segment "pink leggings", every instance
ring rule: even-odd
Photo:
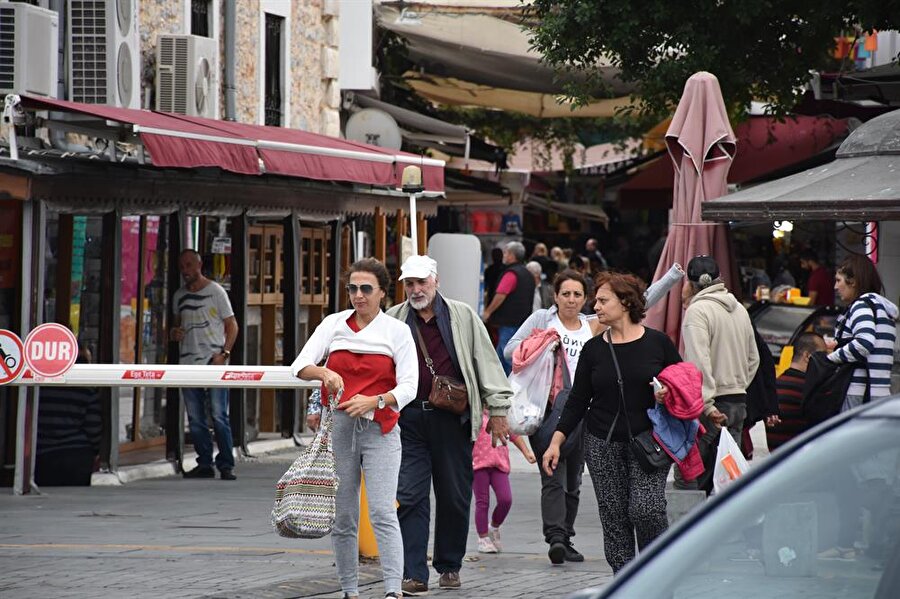
[[[474,471],[473,490],[476,501],[475,516],[476,530],[480,537],[488,534],[488,514],[490,502],[490,488],[493,487],[496,500],[496,504],[491,519],[491,524],[498,527],[503,523],[511,507],[512,497],[508,474],[496,468],[482,468]]]

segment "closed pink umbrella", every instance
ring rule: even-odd
[[[685,266],[693,256],[707,254],[715,258],[720,268],[722,278],[730,291],[737,290],[732,262],[727,225],[701,221],[701,203],[725,195],[727,190],[727,175],[735,155],[736,139],[729,122],[717,77],[707,72],[697,72],[687,80],[684,91],[666,135],[667,148],[675,168],[672,215],[667,240],[653,280],[661,278],[674,262]],[[677,286],[649,310],[646,321],[649,326],[664,331],[680,348],[682,313],[681,287]]]

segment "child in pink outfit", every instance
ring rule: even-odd
[[[481,432],[473,447],[473,467],[474,471],[473,490],[476,501],[475,518],[476,528],[479,538],[479,553],[496,553],[501,550],[499,528],[505,519],[511,507],[512,497],[509,481],[510,464],[508,447],[504,445],[492,446],[490,434],[485,431],[489,415],[485,412],[481,428]],[[510,440],[522,453],[529,463],[535,463],[535,457],[525,441],[517,435],[510,435]],[[490,487],[494,490],[496,504],[488,527],[488,514],[490,502]]]

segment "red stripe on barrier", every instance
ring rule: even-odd
[[[264,374],[263,372],[233,371],[227,371],[223,373],[221,380],[246,381],[255,381],[262,380]]]
[[[126,370],[121,379],[142,380],[158,380],[163,378],[165,371],[163,370]]]

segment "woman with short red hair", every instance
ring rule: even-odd
[[[609,327],[607,331],[586,342],[582,348],[569,398],[543,460],[544,469],[550,476],[557,465],[561,445],[583,420],[585,457],[597,498],[603,531],[605,556],[615,573],[635,557],[635,537],[640,550],[667,529],[665,485],[669,468],[661,468],[649,473],[643,470],[631,451],[630,437],[653,428],[646,411],[656,405],[651,380],[668,366],[681,361],[675,346],[665,334],[642,325],[646,310],[643,281],[632,275],[604,271],[595,279],[596,299],[594,309],[601,324]],[[620,397],[617,370],[614,363],[613,350],[621,372],[624,400]]]

